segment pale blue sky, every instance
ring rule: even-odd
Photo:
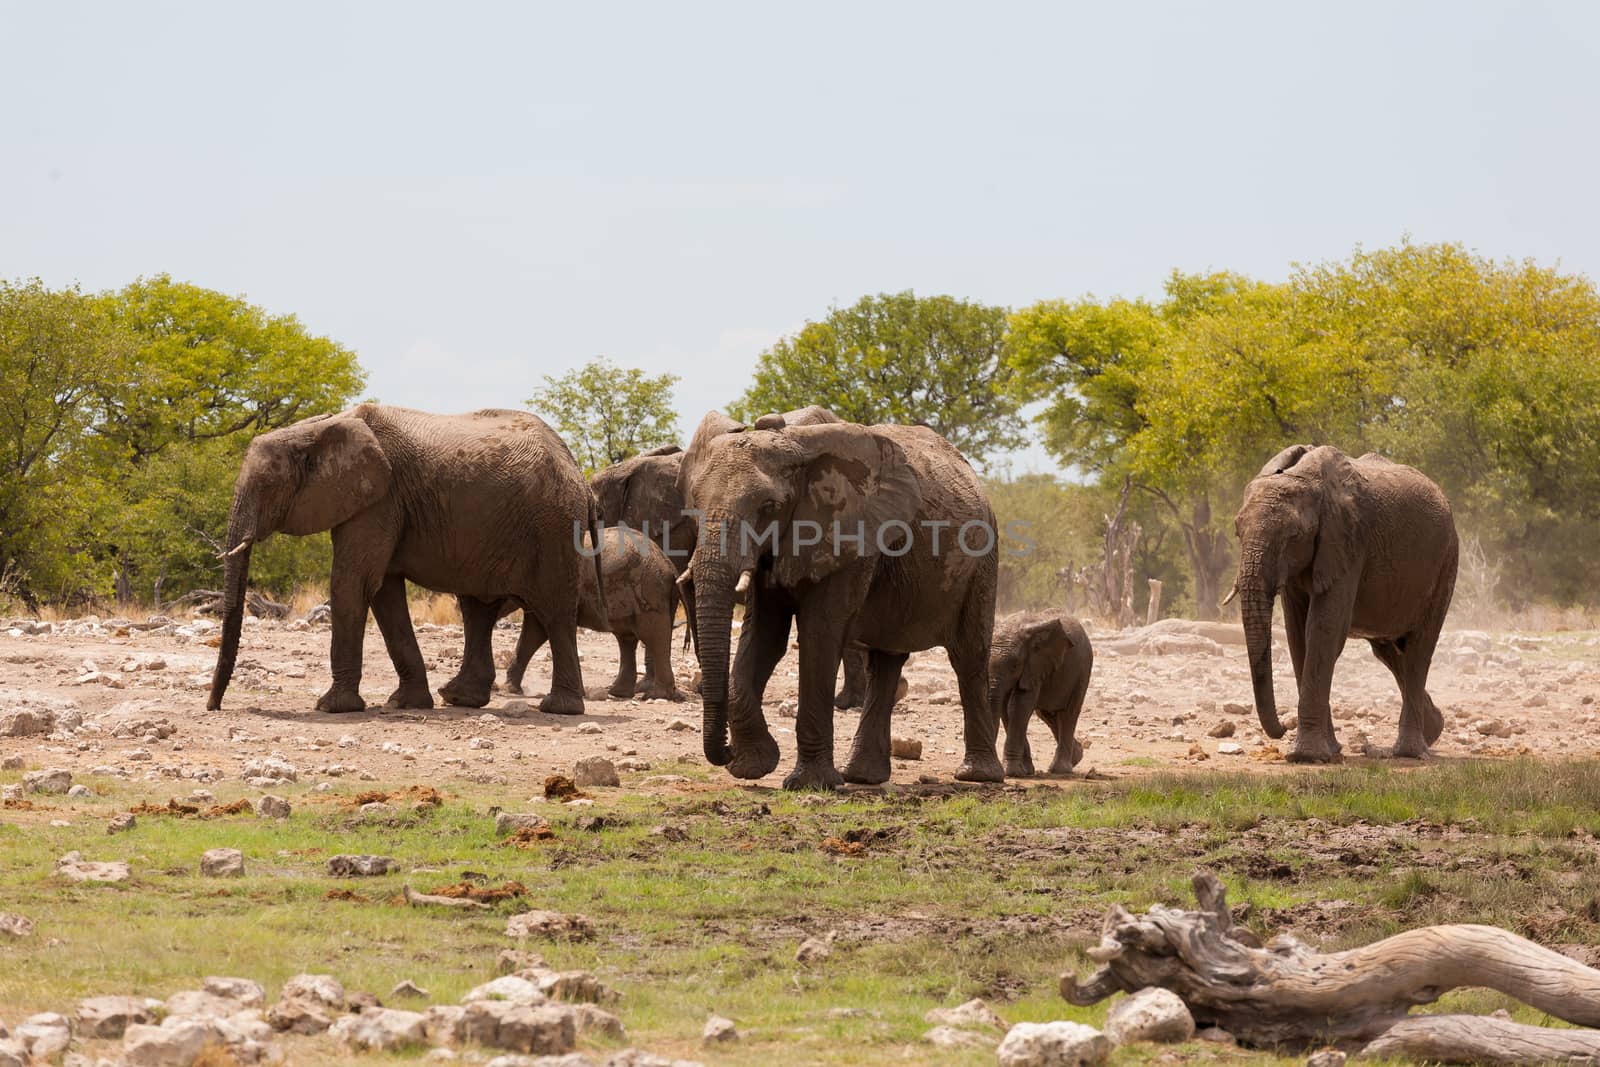
[[[1600,268],[1600,6],[1591,3],[783,4],[22,3],[0,0],[0,275],[104,289],[156,271],[251,298],[356,348],[380,399],[438,410],[519,405],[539,379],[603,353],[620,363],[677,372],[682,431],[744,389],[755,355],[776,337],[865,293],[913,288],[1017,306],[1047,296],[1154,294],[1170,269],[1228,268],[1274,279],[1289,267],[1399,240],[1459,240],[1488,255],[1536,258],[1593,276]]]

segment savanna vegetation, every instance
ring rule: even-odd
[[[1142,609],[1147,577],[1163,580],[1166,612],[1212,616],[1234,563],[1231,523],[1243,485],[1265,459],[1290,442],[1332,443],[1355,455],[1373,449],[1426,471],[1451,497],[1464,538],[1463,593],[1521,605],[1589,605],[1600,561],[1588,548],[1600,516],[1600,295],[1592,280],[1529,262],[1488,259],[1456,244],[1406,244],[1294,270],[1276,283],[1225,272],[1170,275],[1156,298],[1061,298],[1012,309],[949,297],[886,292],[828,312],[758,355],[750,385],[728,408],[742,417],[818,402],[855,421],[924,422],[950,438],[986,473],[998,519],[1019,533],[1004,539],[1003,607],[1073,603],[1107,553],[1107,524],[1130,542],[1136,607]],[[212,539],[222,527],[237,458],[251,435],[356,400],[364,379],[351,351],[244,301],[158,276],[100,295],[18,281],[0,287],[0,589],[28,602],[145,598],[215,582]],[[699,414],[673,411],[673,375],[652,376],[600,360],[546,380],[527,403],[557,426],[588,470],[671,440]],[[275,592],[326,574],[325,537],[273,540],[252,568],[257,583]],[[1059,474],[1011,474],[1008,456],[1036,439],[1059,464]]]

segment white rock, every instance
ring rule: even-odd
[[[11,913],[0,913],[0,934],[13,938],[20,938],[32,935],[35,927],[33,921],[19,914]],[[0,1037],[5,1037],[4,1033],[0,1031]]]
[[[500,977],[475,987],[462,997],[462,1004],[488,1000],[531,1003],[536,1004],[545,1002],[547,998],[536,982],[522,976],[513,974]]]
[[[24,791],[31,793],[66,794],[72,786],[72,775],[70,771],[57,767],[38,771],[26,772],[23,777]]]
[[[730,1043],[738,1041],[740,1036],[733,1021],[724,1017],[713,1014],[707,1020],[703,1028],[702,1039],[703,1044],[712,1045]]]
[[[1097,1067],[1108,1062],[1112,1049],[1111,1041],[1092,1027],[1072,1022],[1056,1021],[1045,1023],[1019,1023],[1012,1027],[1000,1044],[997,1055],[1000,1067]]]
[[[1241,755],[1244,751],[1243,746],[1237,742],[1225,741],[1218,744],[1217,751],[1219,755]]]
[[[241,877],[245,874],[244,858],[241,850],[230,848],[217,848],[208,850],[201,855],[200,872],[203,877]]]
[[[84,861],[79,853],[75,851],[66,854],[57,862],[55,874],[74,882],[125,882],[131,874],[128,863],[121,861]]]
[[[336,1021],[328,1033],[356,1049],[376,1051],[388,1051],[425,1044],[427,1039],[426,1022],[423,1013],[378,1007],[369,1008],[358,1015],[345,1015]]]
[[[576,1012],[567,1006],[529,1004],[520,1002],[480,1001],[466,1006],[455,1028],[455,1041],[544,1056],[560,1056],[572,1051],[576,1041]]]
[[[940,1048],[955,1049],[963,1048],[990,1047],[996,1042],[993,1036],[941,1024],[923,1033],[921,1040]]]
[[[342,984],[330,975],[320,974],[301,974],[289,979],[280,990],[280,1000],[299,1000],[322,1005],[337,1011],[342,1011],[346,1003],[346,995]]]
[[[128,1026],[124,1034],[123,1061],[126,1067],[190,1067],[207,1047],[225,1044],[220,1030],[212,1021],[181,1016],[170,1016],[159,1026],[137,1024]]]
[[[276,819],[287,818],[291,813],[291,805],[285,798],[271,794],[264,794],[256,801],[255,808],[256,813],[259,818],[271,818]]]
[[[925,1014],[924,1019],[928,1023],[958,1028],[989,1027],[1004,1029],[1005,1023],[982,998],[975,998],[955,1007],[932,1009]]]
[[[48,1012],[31,1015],[15,1028],[13,1036],[27,1048],[35,1061],[44,1062],[64,1052],[71,1043],[71,1021],[61,1014]]]
[[[608,758],[591,756],[578,759],[574,765],[573,780],[578,787],[615,787],[621,784],[615,767]]]
[[[202,987],[205,993],[234,1002],[241,1009],[261,1008],[265,1002],[265,992],[261,985],[249,979],[234,977],[212,976],[205,978]]]
[[[1104,1035],[1116,1046],[1141,1041],[1175,1043],[1189,1040],[1195,1034],[1195,1021],[1181,997],[1169,990],[1150,986],[1120,1000],[1108,1012]]]
[[[129,1025],[154,1023],[163,1008],[162,1001],[140,997],[111,995],[87,998],[79,1003],[75,1015],[79,1037],[99,1039],[120,1039]]]

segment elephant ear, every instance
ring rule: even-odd
[[[883,545],[893,549],[913,531],[922,500],[920,484],[902,448],[890,438],[860,425],[842,423],[790,428],[784,436],[800,449],[800,465],[796,475],[796,497],[788,537],[778,553],[774,570],[784,586],[821,579],[854,561],[878,555]],[[794,534],[804,529],[808,538],[821,530],[821,540],[815,545],[796,546]]]
[[[1312,451],[1312,445],[1298,444],[1287,447],[1266,463],[1258,473],[1256,477],[1267,477],[1285,472],[1295,466],[1308,452]]]
[[[753,428],[760,430],[780,430],[790,427],[841,423],[845,421],[831,411],[819,405],[811,405],[783,413],[771,413],[763,415],[754,423]]]
[[[1326,593],[1338,581],[1358,565],[1364,538],[1360,498],[1361,486],[1360,476],[1349,457],[1333,447],[1323,446],[1313,450],[1301,467],[1310,467],[1320,473],[1320,487],[1318,527],[1312,574],[1313,591],[1318,594]]]
[[[637,455],[642,458],[675,455],[680,454],[684,451],[682,447],[676,444],[669,444],[656,447],[642,452]]]
[[[363,419],[342,415],[303,425],[303,440],[288,443],[295,453],[288,459],[298,475],[298,486],[280,530],[286,534],[300,535],[329,530],[376,503],[388,492],[392,482],[392,468],[373,431]]]
[[[692,506],[691,487],[698,469],[704,464],[715,441],[726,434],[745,432],[746,426],[718,411],[710,411],[703,417],[692,438],[688,449],[684,452],[677,479],[678,493],[688,506]]]

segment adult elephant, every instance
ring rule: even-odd
[[[957,676],[964,714],[966,756],[956,777],[973,781],[1001,781],[1004,775],[995,751],[997,725],[987,706],[989,642],[992,634],[998,554],[992,512],[971,465],[950,443],[926,427],[837,423],[790,427],[782,416],[764,416],[753,429],[713,411],[703,419],[682,462],[679,484],[687,501],[705,514],[700,536],[683,583],[692,587],[703,678],[703,744],[707,759],[741,778],[760,778],[775,769],[780,755],[760,708],[766,684],[787,649],[792,622],[798,624],[800,666],[796,766],[783,782],[785,788],[832,788],[844,781],[879,784],[890,777],[890,714],[902,666],[910,652],[943,645]],[[832,690],[847,638],[869,649],[868,696],[843,776],[834,764]],[[746,603],[737,656],[729,671],[732,608],[739,598]]]
[[[678,482],[684,453],[678,445],[668,445],[641,453],[595,472],[590,481],[606,526],[626,525],[640,531],[661,546],[678,574],[683,574],[695,548],[698,529]],[[848,648],[844,658],[844,678],[834,702],[842,710],[864,705],[867,669],[865,652]],[[823,406],[813,405],[756,420],[757,427],[836,424],[844,421]],[[654,656],[646,647],[644,687],[648,689],[654,682]],[[686,604],[692,616],[693,604]]]
[[[224,628],[207,708],[219,709],[237,658],[251,547],[277,532],[300,535],[332,530],[332,687],[316,702],[319,712],[349,712],[366,707],[360,692],[363,635],[370,606],[400,679],[386,706],[429,709],[433,703],[406,603],[405,580],[461,598],[466,647],[460,672],[439,691],[448,703],[478,708],[488,702],[495,671],[490,642],[498,604],[507,599],[537,616],[552,641],[553,682],[541,709],[551,713],[582,714],[583,689],[576,644],[580,566],[599,566],[580,557],[578,533],[596,526],[594,498],[568,448],[542,420],[526,412],[493,410],[446,416],[366,403],[335,415],[319,416],[261,435],[250,444],[236,483],[225,545]]]
[[[1422,758],[1443,729],[1443,719],[1425,689],[1435,645],[1450,603],[1457,570],[1458,543],[1450,506],[1440,488],[1420,472],[1371,453],[1353,460],[1334,447],[1295,445],[1275,456],[1249,484],[1235,522],[1242,554],[1235,590],[1240,600],[1257,712],[1265,733],[1278,739],[1285,731],[1276,714],[1272,679],[1270,627],[1274,598],[1281,590],[1290,653],[1300,694],[1297,738],[1288,759],[1295,762],[1329,762],[1341,752],[1333,731],[1329,697],[1334,666],[1349,636],[1365,638],[1396,679],[1403,697],[1395,756]]]

